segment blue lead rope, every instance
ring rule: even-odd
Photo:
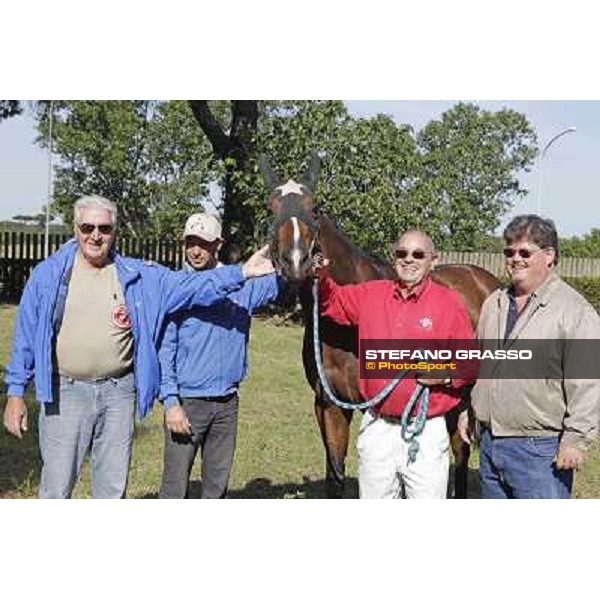
[[[325,374],[322,361],[319,325],[318,278],[315,278],[313,285],[313,339],[315,360],[319,379],[328,398],[331,402],[342,409],[355,410],[361,410],[371,408],[382,402],[406,375],[408,370],[404,370],[371,399],[360,403],[350,403],[338,399],[330,386]],[[419,449],[418,437],[422,432],[426,424],[429,399],[429,388],[417,383],[414,391],[401,416],[401,438],[409,444],[409,463],[414,462]],[[416,415],[411,422],[410,415],[420,398],[421,401]]]
[[[419,448],[418,436],[421,434],[426,424],[429,401],[429,389],[425,386],[418,384],[403,412],[401,419],[401,435],[403,440],[409,444],[408,459],[409,464],[415,461]],[[409,421],[409,417],[412,411],[419,399],[421,400],[417,413],[412,422]]]

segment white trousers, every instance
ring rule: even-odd
[[[408,452],[409,444],[402,439],[400,424],[387,421],[368,410],[364,413],[358,436],[357,444],[359,463],[359,493],[361,499],[407,498],[412,499],[443,499],[447,497],[447,491],[449,471],[449,439],[444,416],[428,419],[422,433],[418,436],[419,450],[414,462],[408,463]]]

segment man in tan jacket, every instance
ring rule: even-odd
[[[481,427],[480,476],[483,498],[570,498],[574,470],[582,466],[587,450],[597,433],[600,416],[600,364],[597,372],[581,363],[589,363],[594,343],[600,344],[600,316],[585,299],[558,276],[555,269],[559,259],[558,238],[553,222],[534,215],[522,215],[514,218],[504,230],[506,267],[511,286],[496,291],[484,302],[477,332],[485,346],[506,349],[528,347],[541,352],[546,362],[542,369],[530,366],[530,378],[522,378],[524,363],[517,365],[508,361],[478,380],[472,392],[474,413]]]

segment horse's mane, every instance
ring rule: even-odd
[[[320,211],[319,216],[319,221],[325,224],[326,228],[335,236],[337,243],[344,247],[344,255],[360,273],[359,280],[380,279],[395,279],[396,275],[390,264],[379,257],[367,253],[351,241],[341,229],[335,219]]]

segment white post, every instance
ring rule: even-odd
[[[52,162],[53,154],[52,150],[53,142],[53,101],[50,101],[49,116],[48,150],[48,194],[46,208],[45,239],[45,258],[48,258],[49,254],[49,234],[50,212],[50,207],[52,202],[53,192],[53,160]]]
[[[541,216],[542,182],[543,184],[543,160],[548,150],[553,143],[558,139],[566,134],[576,131],[576,127],[572,126],[565,129],[560,132],[550,139],[548,143],[544,147],[542,152],[540,156],[539,177],[538,186],[538,193],[537,212],[538,216]]]

